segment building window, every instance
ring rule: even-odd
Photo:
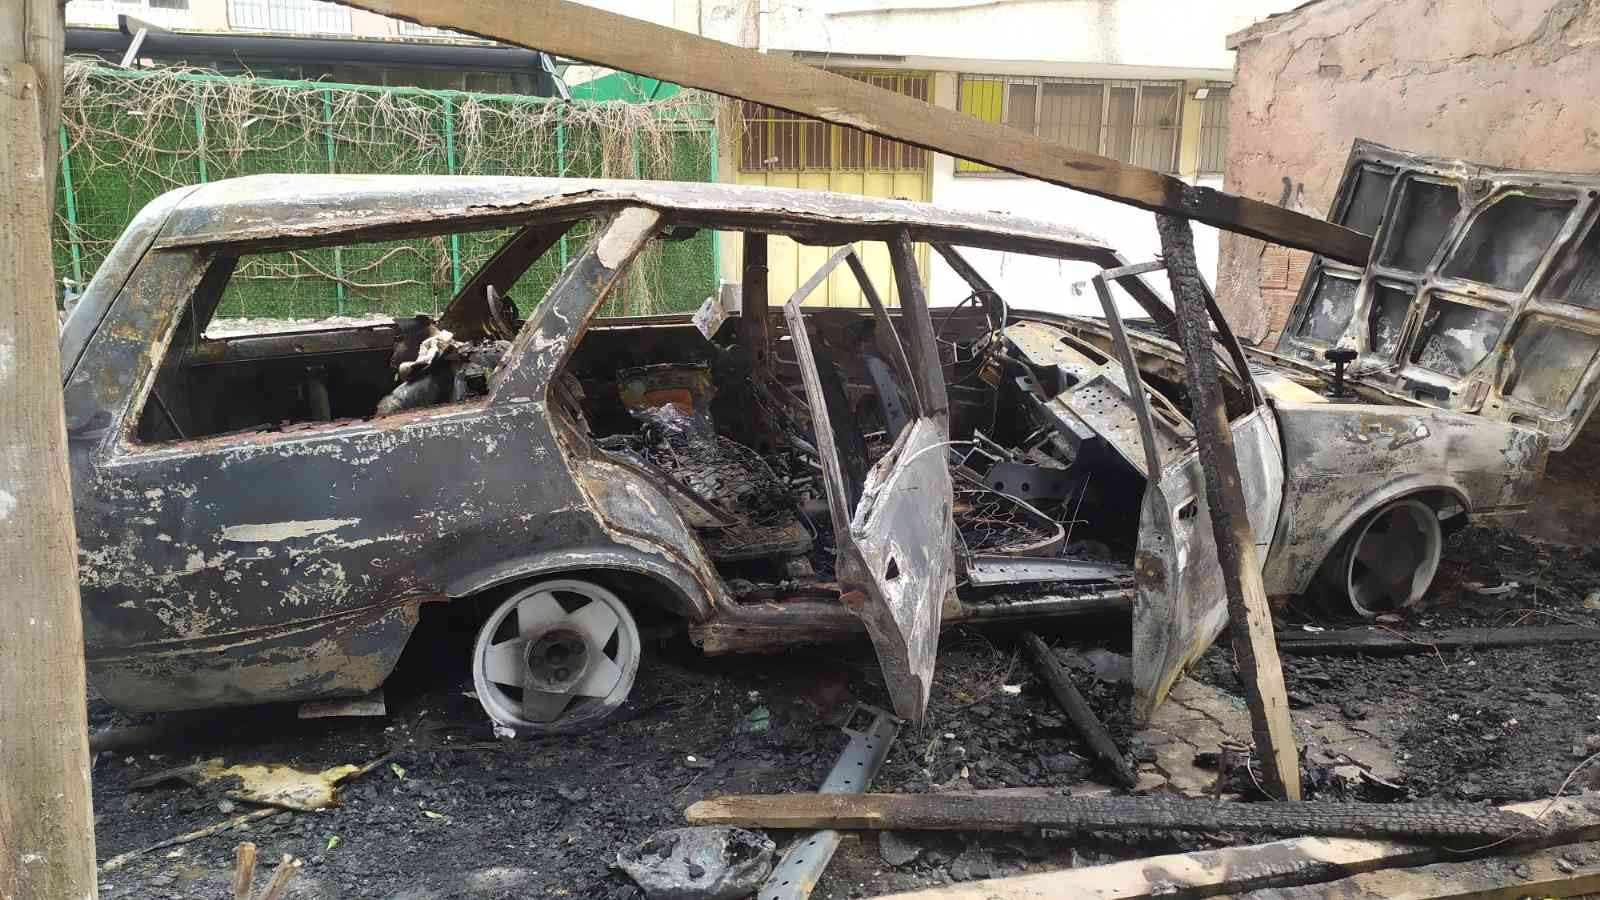
[[[1207,95],[1201,103],[1201,126],[1199,135],[1198,174],[1220,176],[1224,171],[1226,148],[1227,110],[1230,92],[1229,85],[1207,85]]]
[[[744,128],[741,138],[740,169],[745,172],[862,170],[921,171],[926,168],[927,153],[921,149],[847,127],[834,125],[748,101],[739,102]],[[929,76],[924,73],[842,71],[838,74],[924,101],[929,97]]]
[[[422,25],[400,19],[398,33],[403,36],[416,37],[462,39],[467,39],[466,35],[447,29]]]
[[[229,25],[236,30],[256,30],[285,33],[321,33],[348,34],[352,32],[350,8],[339,4],[309,0],[228,0]]]
[[[1163,172],[1177,172],[1183,82],[1020,77],[989,75],[961,75],[957,108],[978,118],[1007,125],[1076,149]],[[958,159],[958,172],[993,171],[989,167]]]
[[[188,28],[191,23],[188,0],[68,0],[65,11],[65,19],[68,26],[117,27],[119,15],[129,15],[143,22],[165,28]]]

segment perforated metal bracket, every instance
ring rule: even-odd
[[[850,736],[850,740],[819,789],[821,793],[864,793],[884,761],[901,725],[901,720],[889,712],[864,704],[856,704],[840,729]],[[841,833],[835,830],[821,830],[798,838],[786,851],[756,895],[756,900],[802,900],[809,897],[840,843]]]

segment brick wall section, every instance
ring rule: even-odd
[[[1258,279],[1261,306],[1265,315],[1266,338],[1262,343],[1270,348],[1284,328],[1310,264],[1312,254],[1275,245],[1265,245],[1259,258]]]
[[[1226,190],[1323,216],[1328,209],[1353,140],[1361,136],[1400,149],[1509,167],[1579,172],[1600,170],[1600,104],[1594,101],[1595,72],[1600,72],[1600,0],[1547,0],[1535,3],[1484,2],[1480,0],[1318,0],[1230,36],[1228,45],[1236,51],[1236,74],[1229,107]],[[1218,299],[1240,336],[1271,346],[1292,305],[1300,275],[1287,278],[1298,254],[1225,233],[1220,246]],[[1519,527],[1544,538],[1589,544],[1600,532],[1600,473],[1591,462],[1600,455],[1600,421],[1589,425],[1570,449],[1553,457],[1535,509]]]

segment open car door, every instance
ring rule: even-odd
[[[1132,626],[1132,662],[1135,722],[1146,723],[1180,676],[1218,637],[1228,620],[1227,598],[1194,430],[1179,410],[1139,380],[1135,354],[1107,283],[1112,280],[1137,278],[1141,273],[1162,270],[1159,262],[1108,270],[1092,279],[1105,312],[1120,370],[1098,407],[1125,418],[1130,409],[1138,430],[1122,427],[1123,456],[1146,477],[1135,558],[1136,599]],[[1281,505],[1284,477],[1281,443],[1277,422],[1251,378],[1246,359],[1207,287],[1206,294],[1216,340],[1228,357],[1218,363],[1242,389],[1242,409],[1230,412],[1230,424],[1257,561],[1266,560]]]
[[[951,477],[948,466],[948,405],[937,351],[909,236],[902,231],[889,243],[902,305],[901,328],[896,329],[853,249],[845,246],[795,292],[783,309],[812,415],[836,542],[836,574],[842,602],[861,617],[873,642],[896,714],[918,724],[926,712],[944,606],[955,600],[955,559]],[[906,414],[889,450],[856,480],[845,450],[861,442],[837,372],[813,344],[800,305],[839,263],[847,261],[874,313],[873,351],[886,363]]]
[[[1536,428],[1549,436],[1552,450],[1566,449],[1600,401],[1600,176],[1511,170],[1409,154],[1359,139],[1354,145],[1330,215],[1332,221],[1376,237],[1365,269],[1314,258],[1276,349],[1319,365],[1328,349],[1342,346],[1360,354],[1352,369],[1361,380],[1433,406]]]

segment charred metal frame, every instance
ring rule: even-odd
[[[1544,322],[1600,339],[1600,310],[1557,298],[1550,292],[1561,268],[1593,248],[1600,223],[1600,177],[1504,169],[1401,152],[1359,139],[1351,151],[1334,203],[1331,221],[1377,231],[1365,269],[1314,256],[1276,350],[1318,364],[1325,350],[1337,346],[1358,351],[1352,379],[1437,408],[1477,413],[1486,419],[1534,426],[1550,435],[1553,449],[1565,449],[1600,401],[1600,357],[1539,362],[1571,368],[1572,393],[1560,409],[1547,409],[1510,395],[1518,367],[1510,352],[1530,324]],[[1449,267],[1461,263],[1474,227],[1503,202],[1517,197],[1571,205],[1519,289],[1509,289],[1449,272]],[[1456,378],[1413,363],[1425,321],[1444,303],[1483,310],[1502,319],[1498,329],[1480,336],[1485,352],[1473,367]],[[1423,267],[1400,267],[1394,260],[1411,223],[1396,221],[1419,184],[1443,186],[1454,190],[1458,208]],[[1333,341],[1307,334],[1316,295],[1325,278],[1355,285],[1350,317]],[[1403,322],[1388,348],[1379,348],[1369,325],[1381,290],[1401,290],[1411,297]],[[1363,189],[1386,182],[1376,220]]]

